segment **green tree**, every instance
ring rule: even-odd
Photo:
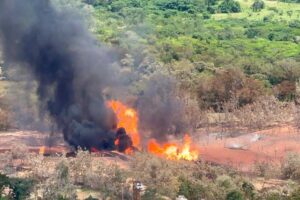
[[[229,192],[226,196],[226,200],[244,200],[244,198],[241,192],[234,190],[236,191],[233,191]]]
[[[239,2],[232,0],[225,0],[219,5],[219,9],[221,13],[237,13],[241,11],[241,8]]]
[[[17,178],[10,178],[5,175],[0,174],[0,188],[2,189],[5,187],[9,187],[12,191],[12,198],[15,200],[20,200],[24,199],[29,195],[31,190],[34,183],[32,180],[25,180]],[[2,191],[0,189],[0,195]]]

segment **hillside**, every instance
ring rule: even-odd
[[[96,34],[100,41],[122,48],[123,61],[128,68],[140,69],[146,74],[151,74],[155,70],[164,71],[175,76],[182,86],[190,91],[200,104],[207,108],[219,103],[228,101],[231,97],[209,86],[216,76],[224,76],[223,71],[233,69],[239,73],[244,86],[233,86],[229,79],[230,90],[236,90],[232,96],[239,96],[240,88],[235,89],[231,87],[242,87],[252,96],[237,97],[241,105],[254,102],[260,96],[273,95],[280,100],[293,100],[295,96],[295,84],[300,75],[299,61],[300,49],[299,41],[300,33],[300,23],[299,19],[300,11],[300,4],[271,1],[264,1],[264,8],[255,12],[252,7],[253,1],[238,1],[242,11],[235,13],[220,13],[219,7],[222,1],[147,1],[129,0],[127,1],[113,1],[109,4],[105,1],[89,1],[94,7],[89,9],[95,22],[91,24],[91,30]],[[220,96],[220,99],[211,100],[211,96]],[[207,94],[204,98],[203,93]]]
[[[44,199],[49,200],[119,200],[265,200],[300,200],[300,195],[300,29],[300,0],[64,0],[0,0],[0,200]]]

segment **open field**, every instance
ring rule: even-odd
[[[271,164],[279,165],[289,153],[300,153],[300,145],[299,147],[300,136],[298,130],[294,127],[290,125],[285,125],[281,126],[278,126],[234,137],[226,136],[222,136],[220,131],[206,134],[201,134],[193,133],[193,139],[194,143],[197,143],[200,149],[200,160],[211,162],[227,166],[231,166],[240,171],[251,171],[255,163],[266,162]],[[38,132],[22,131],[18,131],[16,132],[0,133],[0,152],[9,151],[15,148],[24,148],[39,155],[40,148],[47,144],[48,138],[46,134],[42,134]],[[53,156],[56,153],[61,153],[65,154],[73,150],[61,139],[63,138],[57,137],[52,147],[46,147],[46,154],[51,152]],[[110,157],[114,155],[104,154],[102,155]],[[118,154],[115,154],[114,158],[118,158]]]

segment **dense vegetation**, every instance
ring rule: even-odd
[[[209,0],[174,0],[170,1],[164,0],[149,1],[141,0],[118,0],[114,1],[98,0],[84,0],[86,4],[92,5],[91,11],[93,20],[91,24],[91,29],[99,40],[122,49],[123,61],[127,67],[137,69],[144,73],[150,74],[159,70],[175,76],[183,88],[191,92],[192,96],[196,97],[200,106],[205,105],[210,108],[234,98],[238,98],[238,107],[253,102],[260,96],[273,95],[281,101],[290,101],[295,99],[296,83],[300,76],[300,20],[300,5],[258,0],[253,2],[228,0],[221,1]]]
[[[194,104],[186,106],[196,111],[195,115],[200,116],[198,110],[207,111],[224,112],[226,104],[231,103],[233,108],[239,109],[247,105],[251,105],[267,97],[283,102],[291,102],[296,101],[297,83],[300,77],[300,4],[276,1],[254,0],[158,0],[151,1],[143,0],[76,0],[72,1],[52,0],[53,4],[59,9],[76,8],[86,21],[90,30],[100,42],[115,48],[118,52],[119,65],[124,69],[122,73],[132,74],[129,79],[124,81],[130,93],[134,96],[142,94],[146,80],[154,74],[161,73],[174,77],[178,84],[178,94],[189,103]],[[20,127],[25,128],[38,127],[40,123],[38,113],[37,98],[34,94],[35,90],[34,83],[30,85],[14,79],[16,72],[8,69],[0,58],[0,65],[4,68],[3,72],[9,81],[1,81],[0,88],[1,100],[0,109],[0,130],[6,130],[11,127]],[[12,107],[8,102],[15,101],[18,106]],[[21,78],[19,72],[16,77]],[[14,118],[16,112],[19,117]],[[25,120],[20,121],[15,118]]]

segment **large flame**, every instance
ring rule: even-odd
[[[178,160],[182,159],[191,161],[198,159],[199,153],[198,149],[192,146],[192,142],[190,137],[187,133],[184,137],[183,144],[179,144],[176,142],[169,142],[161,145],[154,139],[149,140],[148,145],[148,151],[153,154],[169,159]],[[129,136],[132,138],[133,146],[140,149],[141,147],[140,140],[140,136],[138,130],[138,124],[139,122],[137,112],[132,108],[128,107],[121,102],[113,100],[107,102],[108,107],[109,107],[113,110],[117,117],[117,128],[124,128]],[[125,150],[125,154],[131,154],[133,151],[132,147]],[[115,140],[115,145],[118,146],[119,142],[119,138]]]
[[[184,139],[183,144],[172,143],[170,142],[160,145],[157,141],[153,139],[149,141],[148,146],[148,151],[154,154],[162,157],[166,157],[168,159],[174,160],[178,160],[182,159],[191,161],[193,160],[197,160],[199,155],[199,153],[197,149],[191,146],[192,144],[190,136],[187,133],[184,137]]]
[[[112,100],[107,103],[109,107],[113,110],[117,117],[117,128],[124,128],[129,136],[131,137],[133,143],[133,147],[140,148],[140,137],[138,131],[138,116],[136,111],[132,108],[130,108],[125,105],[121,102],[113,100]],[[116,145],[120,142],[116,139],[115,143]]]

